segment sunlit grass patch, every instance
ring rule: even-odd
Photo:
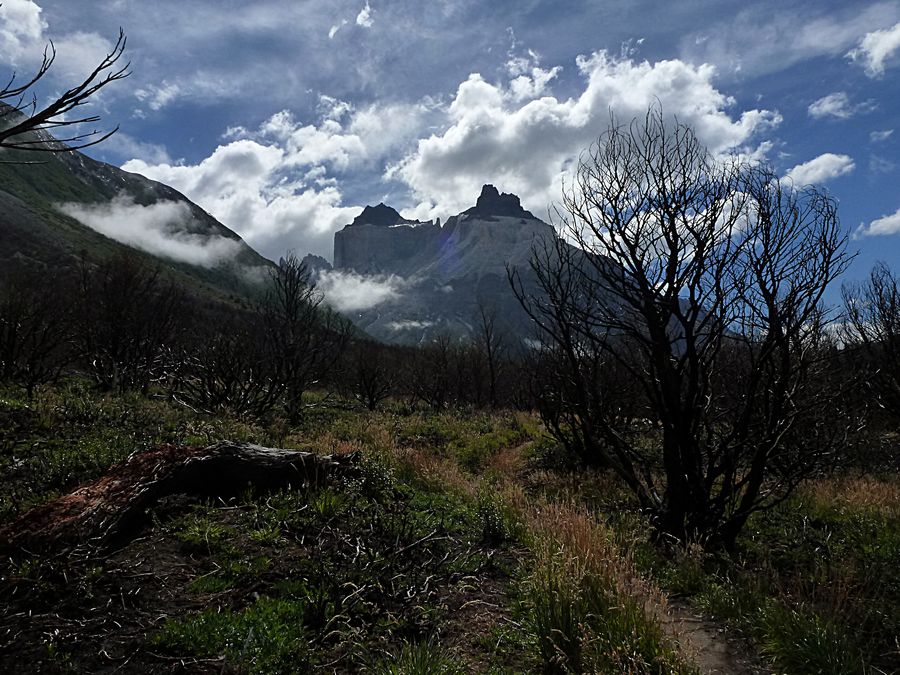
[[[247,672],[261,674],[302,672],[310,663],[309,636],[303,624],[305,608],[302,602],[264,597],[242,610],[214,609],[167,622],[155,639],[156,645],[167,653],[179,656],[217,657],[222,659],[222,668],[237,667]]]
[[[461,675],[466,672],[454,655],[427,640],[416,643],[407,643],[394,653],[379,660],[366,668],[366,672],[381,675]]]
[[[900,518],[900,476],[887,476],[879,477],[868,475],[824,478],[815,480],[804,486],[801,494],[813,501],[821,508],[845,508],[857,511],[864,510],[873,511],[892,518]]]
[[[535,538],[533,546],[535,554],[534,568],[527,582],[527,599],[530,609],[530,624],[544,667],[555,672],[614,672],[651,673],[694,672],[692,667],[684,661],[670,637],[663,631],[659,618],[665,609],[661,594],[638,575],[628,557],[614,542],[611,533],[584,510],[574,506],[557,503],[536,508],[525,517]]]

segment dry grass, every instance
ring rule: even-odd
[[[665,595],[637,572],[629,554],[615,543],[613,533],[600,523],[584,508],[574,503],[539,503],[524,511],[527,525],[547,551],[563,551],[572,561],[573,569],[581,575],[599,575],[608,580],[618,595],[635,601],[642,606],[649,616],[658,617],[667,614],[667,605]]]
[[[525,470],[527,465],[522,446],[502,448],[488,460],[485,468],[487,473],[491,473],[503,480],[508,480],[513,479],[521,475]]]
[[[808,484],[804,489],[803,495],[811,499],[818,505],[826,507],[843,507],[854,510],[867,510],[876,512],[887,517],[900,517],[900,477],[883,478],[870,476],[861,476],[857,477],[837,477],[817,480]]]
[[[393,446],[391,456],[395,462],[401,474],[409,477],[420,484],[432,488],[439,488],[455,494],[473,498],[477,495],[480,481],[465,473],[453,459],[420,449],[409,447],[399,447]]]

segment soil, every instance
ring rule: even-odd
[[[703,675],[761,675],[771,671],[766,671],[741,637],[728,630],[723,624],[697,614],[686,602],[676,599],[670,599],[668,603],[668,612],[663,621],[663,628],[678,640]]]

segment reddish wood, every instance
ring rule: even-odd
[[[261,490],[316,484],[336,472],[345,472],[354,465],[355,455],[323,456],[308,452],[225,442],[206,447],[167,445],[137,453],[110,468],[106,474],[66,495],[31,510],[0,529],[0,548],[42,548],[87,542],[103,546],[135,537],[148,509],[162,497],[175,494],[233,497],[249,487]]]

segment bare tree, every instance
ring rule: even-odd
[[[310,275],[304,264],[292,253],[281,259],[277,268],[273,271],[270,289],[259,311],[265,326],[274,364],[277,371],[276,379],[281,388],[288,417],[294,422],[299,418],[302,408],[302,394],[335,366],[348,342],[351,332],[350,324],[322,304],[323,297],[310,282]]]
[[[99,115],[87,115],[69,114],[87,103],[89,99],[107,85],[130,76],[130,64],[118,65],[125,51],[127,39],[121,28],[115,45],[83,81],[65,92],[43,107],[39,105],[34,89],[50,70],[58,56],[55,47],[51,41],[44,50],[42,62],[35,74],[25,81],[18,81],[14,73],[4,87],[0,88],[0,148],[21,150],[58,152],[81,149],[100,143],[108,138],[118,130],[118,126],[109,131],[94,130],[81,132],[82,125],[90,124],[100,121]],[[55,138],[48,135],[62,128],[72,129],[73,133],[67,137]]]
[[[868,282],[844,286],[842,290],[846,317],[842,336],[848,348],[862,357],[854,362],[857,368],[865,369],[867,383],[874,388],[877,402],[893,417],[900,416],[900,280],[885,264],[879,263],[872,269]]]
[[[72,318],[67,298],[66,280],[48,274],[44,271],[13,270],[0,279],[0,380],[12,382],[24,388],[30,398],[37,385],[56,380],[64,367],[73,359],[72,338]]]
[[[478,306],[478,312],[479,323],[477,327],[476,343],[487,366],[488,373],[488,393],[490,408],[497,408],[499,401],[499,384],[501,377],[501,371],[506,359],[508,345],[506,343],[505,337],[498,322],[497,310],[479,301]]]
[[[411,390],[416,398],[423,401],[435,410],[441,410],[452,403],[454,371],[453,346],[450,336],[441,333],[431,342],[420,347],[414,352],[410,369],[407,376]]]
[[[242,416],[246,415],[260,417],[270,412],[278,402],[281,391],[275,366],[272,361],[264,330],[256,314],[246,315],[231,309],[216,318],[215,322],[200,326],[195,339],[180,359],[178,377],[173,378],[173,397],[179,402],[210,415],[226,411]]]
[[[397,371],[397,365],[392,357],[391,348],[370,340],[355,341],[351,350],[350,377],[353,383],[353,395],[369,409],[373,411],[377,408],[379,403],[389,397],[393,389]]]
[[[596,145],[581,158],[573,184],[566,188],[560,213],[562,231],[579,249],[572,253],[563,242],[536,252],[531,263],[544,293],[528,293],[516,273],[511,276],[518,297],[552,348],[568,361],[577,405],[592,412],[589,425],[578,419],[581,443],[624,480],[665,535],[730,547],[751,513],[783,500],[832,448],[824,407],[834,396],[819,373],[828,365],[822,336],[828,319],[821,303],[825,290],[850,262],[833,200],[813,188],[794,189],[763,167],[715,161],[687,126],[665,119],[660,109],[651,109],[645,118],[623,127],[614,122]],[[659,442],[646,429],[646,422],[623,414],[610,404],[615,392],[591,389],[596,378],[583,374],[606,360],[638,387]]]
[[[95,265],[83,260],[77,306],[76,337],[82,360],[100,388],[109,391],[139,390],[146,393],[152,383],[163,377],[172,365],[166,357],[171,354],[170,348],[181,328],[185,298],[183,291],[162,277],[159,268],[152,268],[132,254],[124,253]]]

